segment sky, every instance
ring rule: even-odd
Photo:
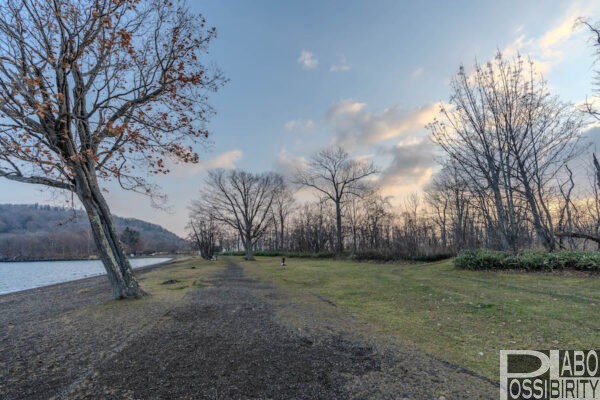
[[[500,49],[507,58],[519,54],[531,57],[555,94],[567,102],[580,103],[593,94],[594,54],[589,33],[573,24],[579,16],[600,22],[600,1],[418,1],[379,0],[297,1],[194,0],[189,2],[192,12],[203,14],[208,24],[217,27],[218,34],[203,62],[219,67],[230,82],[209,99],[217,113],[209,123],[210,145],[197,146],[202,160],[196,165],[174,165],[171,174],[154,180],[168,197],[167,210],[154,209],[149,199],[108,184],[105,193],[114,215],[138,218],[159,224],[184,237],[190,202],[199,195],[209,168],[240,168],[256,172],[275,171],[289,176],[312,154],[327,146],[341,145],[354,157],[372,160],[382,170],[379,179],[383,193],[398,201],[424,187],[436,171],[438,151],[428,138],[425,125],[437,115],[440,103],[448,100],[450,93],[449,82],[461,64],[468,68],[476,61],[486,62]],[[70,200],[69,196],[40,187],[0,180],[0,203],[43,203],[61,205]]]

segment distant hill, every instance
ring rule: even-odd
[[[95,246],[87,218],[84,211],[44,205],[28,205],[0,204],[0,260],[78,259],[87,258],[95,255]],[[127,228],[139,232],[139,239],[135,245],[130,246],[125,250],[139,254],[148,254],[156,252],[174,252],[186,249],[187,245],[186,241],[161,226],[136,219],[113,216],[119,235]]]

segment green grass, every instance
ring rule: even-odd
[[[421,264],[378,264],[331,260],[289,259],[286,271],[281,270],[278,259],[264,257],[255,263],[244,262],[250,272],[289,288],[319,294],[372,323],[382,333],[396,335],[403,343],[408,343],[448,361],[459,364],[497,381],[500,349],[595,349],[600,343],[600,278],[590,276],[569,276],[461,270],[454,268],[451,261]]]

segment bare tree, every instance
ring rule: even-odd
[[[148,171],[150,175],[168,172],[164,158],[172,158],[187,162],[196,162],[199,158],[189,145],[209,135],[203,125],[212,112],[207,102],[207,92],[216,90],[223,81],[218,73],[210,73],[199,60],[216,34],[214,29],[207,29],[202,16],[192,15],[182,3],[153,0],[99,0],[87,1],[5,0],[0,5],[0,168],[0,176],[14,181],[43,185],[72,192],[78,197],[88,214],[98,251],[107,271],[115,298],[139,297],[144,294],[137,282],[122,247],[99,183],[100,179],[115,179],[125,188],[153,195],[153,188],[138,171]]]
[[[554,233],[554,224],[550,204],[557,191],[554,183],[568,162],[579,154],[578,141],[583,123],[581,116],[571,105],[564,103],[549,93],[546,82],[536,73],[532,62],[524,60],[519,56],[510,61],[504,60],[499,53],[495,59],[484,66],[476,64],[473,73],[467,73],[463,66],[452,81],[452,94],[450,101],[453,107],[442,110],[442,118],[429,125],[434,141],[439,144],[473,184],[477,191],[490,194],[480,197],[493,199],[494,214],[489,216],[490,223],[497,225],[502,249],[516,251],[526,226],[525,220],[531,222],[542,245],[549,250],[554,250],[557,244]]]
[[[210,207],[202,201],[196,201],[191,208],[190,219],[188,224],[189,236],[195,247],[199,250],[201,257],[209,260],[213,258],[217,243],[221,239],[222,230]]]
[[[561,194],[564,202],[561,207],[560,220],[556,235],[562,239],[567,237],[572,248],[575,244],[574,239],[582,239],[588,241],[594,241],[600,250],[600,164],[595,154],[592,154],[591,188],[592,196],[586,196],[579,209],[572,198],[572,194],[575,184],[572,173],[569,169],[569,180],[561,185]],[[596,98],[586,100],[585,107],[586,114],[596,120],[600,121],[600,112],[598,108],[597,97],[599,91],[600,71],[595,70],[595,86]],[[590,31],[595,53],[596,60],[600,59],[600,23],[593,24],[585,19],[580,19],[579,23],[586,26]]]
[[[282,251],[285,247],[285,234],[289,217],[293,211],[295,202],[293,194],[288,186],[284,183],[282,183],[281,187],[275,194],[272,210],[275,232],[276,236],[277,246]]]
[[[303,186],[315,189],[324,199],[333,203],[335,207],[336,221],[336,253],[340,254],[344,251],[342,224],[342,206],[347,197],[364,195],[369,189],[366,178],[377,173],[377,169],[372,163],[351,159],[348,153],[341,147],[326,149],[321,151],[311,157],[306,168],[297,170],[295,182]]]
[[[320,201],[315,203],[307,203],[297,209],[295,215],[292,219],[290,241],[290,249],[300,251],[307,251],[316,253],[325,252],[333,252],[335,248],[335,217],[329,208],[324,207],[324,203]]]
[[[569,239],[569,245],[573,248],[577,246],[574,239],[583,239],[585,244],[586,241],[591,241],[596,243],[596,247],[600,248],[600,165],[595,154],[592,154],[592,162],[591,171],[588,170],[591,185],[591,193],[585,191],[583,195],[583,199],[578,202],[573,198],[572,193],[575,187],[575,183],[572,172],[569,168],[569,177],[567,181],[561,184],[562,203],[560,207],[560,217],[556,234],[561,240],[565,238]]]
[[[270,224],[272,207],[278,193],[282,190],[283,178],[275,173],[254,174],[246,171],[217,169],[209,171],[205,187],[202,193],[202,200],[216,220],[225,224],[237,231],[243,243],[246,260],[253,260],[253,249],[257,241],[264,235]]]

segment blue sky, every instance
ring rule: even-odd
[[[109,185],[107,197],[115,214],[156,222],[183,235],[188,212],[187,206],[201,188],[206,169],[214,167],[237,167],[255,171],[274,170],[288,175],[315,151],[332,144],[343,144],[353,156],[373,159],[382,171],[383,192],[398,199],[424,186],[435,171],[435,147],[426,138],[425,124],[436,115],[438,102],[449,99],[448,81],[462,63],[469,68],[475,59],[483,62],[491,58],[498,48],[510,57],[518,52],[532,57],[556,94],[569,101],[580,102],[592,93],[593,51],[586,31],[573,28],[574,19],[581,16],[600,21],[600,2],[542,1],[240,1],[206,0],[190,2],[193,10],[203,14],[210,25],[216,26],[218,35],[205,61],[217,64],[231,81],[211,99],[217,113],[210,124],[212,146],[200,150],[202,162],[196,166],[175,166],[173,174],[157,180],[168,196],[171,213],[152,209],[149,200]],[[0,181],[0,203],[62,203],[65,196],[14,182]]]

